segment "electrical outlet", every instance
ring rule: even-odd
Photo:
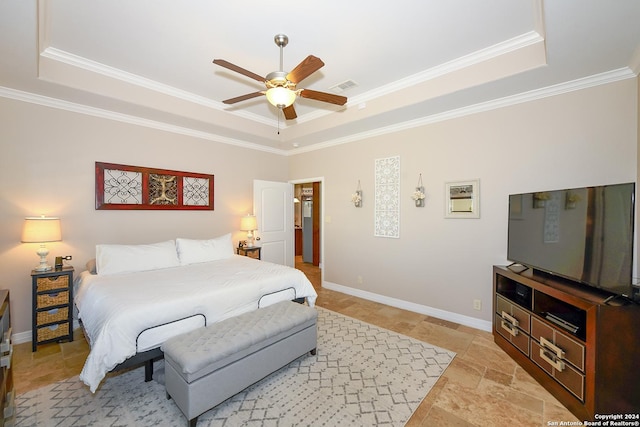
[[[358,275],[357,278],[357,282],[358,284],[362,284],[363,282],[363,277],[360,275]]]
[[[479,299],[475,299],[473,302],[473,308],[480,311],[482,308],[481,300]]]

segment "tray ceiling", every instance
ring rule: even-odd
[[[54,2],[13,0],[0,3],[0,95],[163,129],[232,144],[286,154],[310,150],[498,106],[635,76],[640,68],[640,2],[629,0],[609,3],[598,0],[565,0],[557,2],[499,0],[397,1],[348,2],[333,0],[321,2],[297,2],[287,8],[269,8],[259,1],[216,2],[197,0],[187,2],[140,0],[135,2],[104,0],[85,2],[58,0]],[[302,82],[301,87],[343,95],[350,99],[344,107],[298,98],[294,104],[299,118],[287,122],[263,96],[229,106],[220,101],[264,89],[258,82],[212,64],[213,58],[222,58],[262,76],[279,69],[279,50],[272,39],[280,32],[290,37],[284,52],[284,69],[288,71],[310,54],[323,59],[325,66]],[[339,93],[334,87],[346,83],[352,86]]]

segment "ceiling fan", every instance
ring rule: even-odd
[[[266,86],[266,90],[255,92],[221,101],[226,104],[233,104],[264,95],[270,103],[281,110],[287,120],[295,119],[297,115],[293,104],[297,96],[343,106],[347,101],[347,97],[306,89],[297,89],[296,85],[326,64],[319,58],[310,55],[288,73],[283,70],[283,49],[288,43],[288,37],[283,34],[277,34],[274,38],[275,43],[280,49],[280,69],[270,73],[263,77],[222,59],[214,59],[213,63],[251,78],[260,82]]]

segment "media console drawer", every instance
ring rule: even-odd
[[[503,337],[525,354],[528,356],[529,354],[530,337],[520,329],[514,326],[510,323],[502,318],[497,312],[495,315],[496,319],[496,331]]]
[[[500,295],[496,295],[496,312],[502,316],[502,313],[505,312],[509,316],[513,317],[517,322],[515,325],[527,333],[530,333],[530,314],[523,309],[506,299]]]
[[[551,327],[534,317],[531,322],[531,336],[541,344],[543,339],[549,342],[561,350],[563,354],[562,359],[568,361],[579,370],[584,372],[585,354],[585,347],[581,344],[565,335],[558,330]]]
[[[584,385],[585,377],[579,371],[569,364],[566,363],[547,348],[542,346],[534,340],[531,340],[531,359],[544,370],[559,382],[567,389],[582,401],[584,401]]]

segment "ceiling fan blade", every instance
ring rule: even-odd
[[[316,57],[312,55],[310,55],[299,64],[288,74],[286,78],[290,81],[296,84],[303,80],[309,76],[313,73],[321,68],[325,65],[321,59]]]
[[[284,108],[282,110],[286,120],[291,120],[297,118],[297,115],[294,107],[293,104],[289,106]]]
[[[225,104],[235,104],[235,103],[254,98],[260,96],[264,94],[263,92],[255,92],[233,98],[222,101]]]
[[[347,98],[343,96],[322,92],[312,90],[308,89],[302,89],[300,93],[301,97],[339,105],[343,105],[347,102]]]
[[[265,82],[265,78],[252,72],[242,68],[225,60],[219,59],[214,59],[213,62],[215,64],[244,75],[248,77],[263,83]]]

